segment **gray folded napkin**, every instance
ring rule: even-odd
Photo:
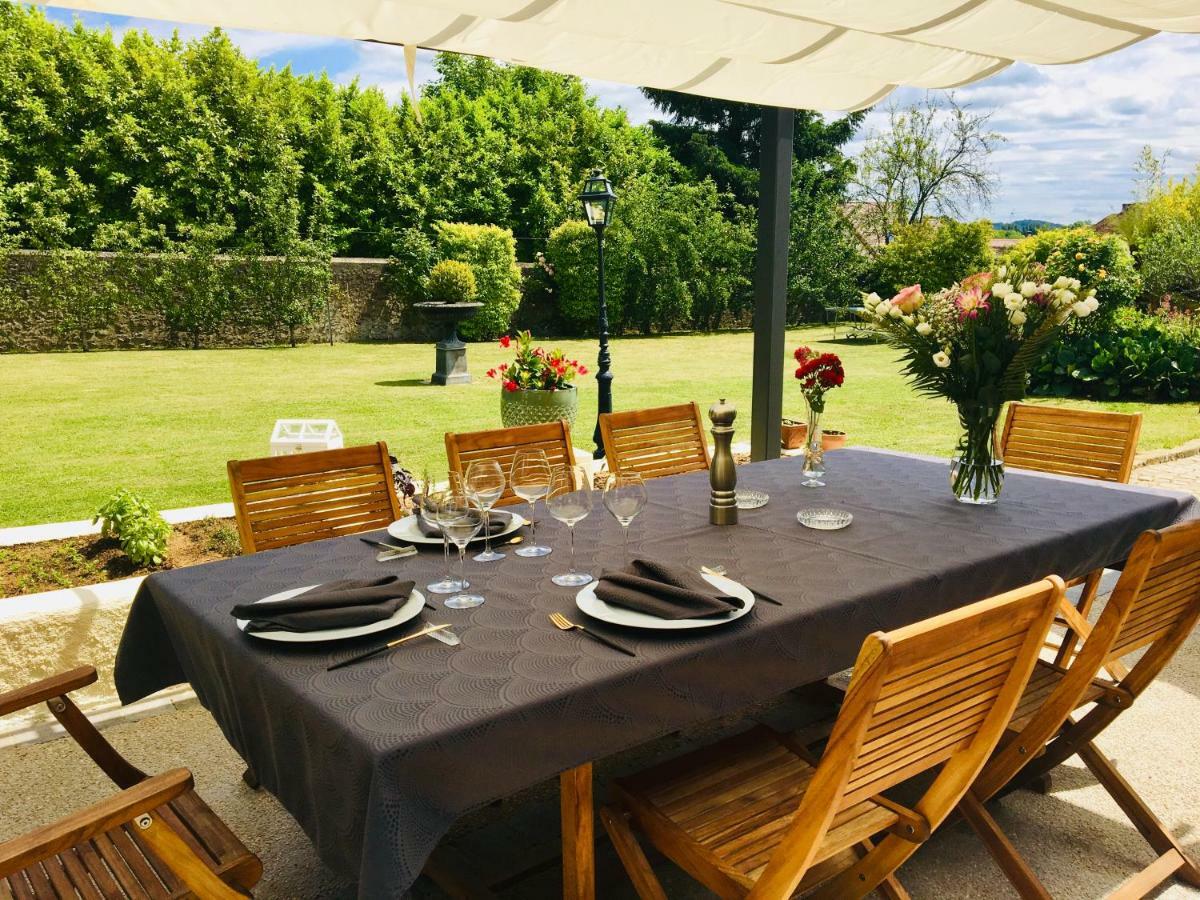
[[[230,612],[235,618],[249,620],[246,632],[271,631],[307,632],[366,625],[389,618],[407,601],[414,587],[414,581],[401,581],[399,576],[391,575],[371,580],[347,579],[325,583],[287,600],[268,603],[238,604]]]
[[[720,591],[695,572],[645,559],[635,559],[624,570],[603,573],[595,590],[596,596],[607,603],[667,619],[707,618],[722,615],[744,607],[743,600]]]
[[[490,520],[486,530],[492,536],[499,534],[509,527],[512,521],[512,514],[508,512],[499,510],[491,510],[490,515]],[[422,534],[428,537],[442,538],[442,532],[438,526],[426,520],[424,516],[418,515],[417,521]],[[481,527],[480,534],[485,533]]]

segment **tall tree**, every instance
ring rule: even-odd
[[[697,179],[711,177],[720,191],[728,192],[739,204],[754,205],[758,194],[758,169],[762,124],[762,107],[752,104],[740,103],[659,89],[643,88],[643,93],[668,117],[666,121],[651,121],[651,127],[677,160],[689,169]],[[827,122],[821,114],[810,110],[796,110],[793,140],[794,158],[799,162],[812,161],[820,164],[820,170],[836,189],[843,187],[852,171],[841,149],[854,136],[866,112],[858,112]]]
[[[956,218],[993,196],[998,178],[990,166],[990,155],[1005,138],[988,128],[992,112],[978,113],[960,104],[952,92],[936,100],[932,95],[908,107],[889,106],[887,128],[869,133],[858,160],[852,184],[853,194],[862,204],[855,217],[887,243],[898,225],[917,223],[932,213]]]

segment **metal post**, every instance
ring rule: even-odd
[[[593,455],[595,459],[601,459],[605,456],[599,420],[599,414],[611,413],[612,409],[611,383],[613,376],[610,370],[611,360],[609,349],[609,326],[605,294],[604,247],[603,227],[597,227],[595,231],[598,239],[598,296],[599,318],[598,322],[599,348],[598,362],[596,378],[598,386],[598,414],[593,436],[596,448]]]
[[[751,456],[753,460],[776,458],[780,455],[789,240],[790,236],[790,185],[793,148],[794,111],[787,108],[764,107],[760,167],[759,196],[755,281],[753,376],[751,415]]]

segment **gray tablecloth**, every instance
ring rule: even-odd
[[[731,575],[784,602],[782,608],[762,603],[735,624],[705,631],[620,634],[639,654],[633,659],[550,625],[548,612],[576,613],[572,591],[552,585],[550,576],[566,569],[566,532],[551,522],[540,532],[557,547],[550,557],[468,565],[468,576],[488,600],[475,610],[425,612],[423,620],[455,623],[461,647],[420,640],[369,662],[327,673],[328,663],[372,643],[302,646],[266,642],[238,633],[228,610],[235,604],[301,585],[395,571],[424,585],[441,569],[441,549],[398,562],[377,564],[373,549],[350,537],[152,575],[136,596],[117,657],[116,684],[126,703],[187,680],[231,743],[304,828],[328,865],[358,879],[361,897],[400,897],[412,883],[440,837],[463,812],[581,764],[699,721],[731,712],[847,667],[867,632],[896,627],[1055,572],[1068,578],[1123,559],[1140,531],[1197,516],[1197,502],[1186,494],[1010,472],[998,507],[973,509],[951,499],[945,462],[855,448],[829,454],[827,488],[800,488],[800,461],[785,459],[739,468],[740,485],[769,491],[772,501],[760,510],[742,512],[740,526],[719,528],[707,524],[707,472],[649,482],[650,503],[631,527],[632,553],[685,565],[724,564]],[[579,567],[592,573],[622,563],[619,527],[597,501],[596,510],[577,527]],[[796,524],[795,511],[802,506],[837,506],[855,513],[854,525],[840,532],[813,532]]]

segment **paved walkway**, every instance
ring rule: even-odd
[[[1195,455],[1178,460],[1142,467],[1134,470],[1132,479],[1133,483],[1191,492],[1200,498],[1200,455]]]

